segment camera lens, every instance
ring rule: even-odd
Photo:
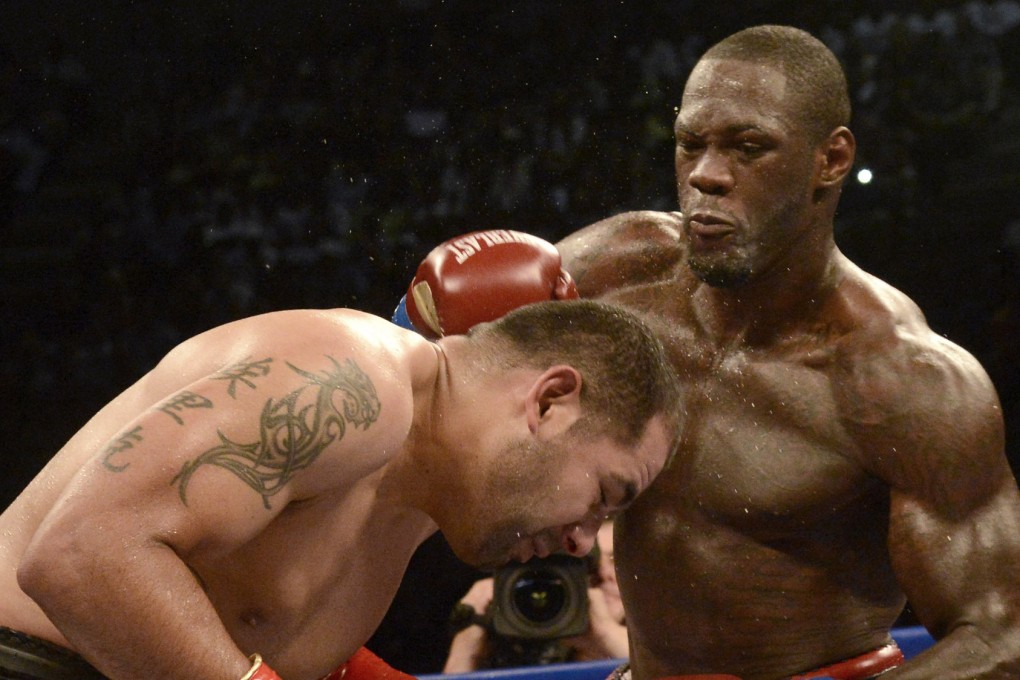
[[[494,588],[492,626],[497,635],[518,639],[547,640],[581,634],[587,629],[588,621],[587,616],[588,606],[587,595],[588,579],[587,564],[581,559],[567,555],[553,555],[546,558],[534,558],[525,564],[507,565],[494,575]]]
[[[523,573],[513,587],[512,592],[512,599],[518,611],[527,619],[537,623],[546,623],[552,620],[561,612],[567,597],[567,590],[560,575],[549,571],[528,571]]]

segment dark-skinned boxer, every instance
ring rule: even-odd
[[[675,124],[678,213],[634,212],[611,217],[567,237],[557,245],[582,297],[603,299],[641,313],[664,339],[684,387],[684,404],[676,415],[684,433],[673,463],[616,523],[616,563],[632,646],[628,674],[637,680],[673,677],[760,680],[799,677],[965,680],[1020,678],[1020,494],[1004,454],[1003,419],[994,386],[973,355],[929,329],[922,312],[906,295],[854,266],[835,245],[834,218],[842,186],[853,166],[855,149],[845,77],[835,56],[819,41],[798,28],[766,26],[743,30],[709,49],[690,74]],[[934,646],[900,666],[889,632],[909,598],[914,613],[937,640]]]

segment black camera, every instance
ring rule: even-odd
[[[533,558],[526,563],[505,566],[495,573],[493,601],[491,607],[492,629],[497,636],[530,640],[548,640],[582,634],[588,629],[588,595],[590,564],[588,559],[556,554],[545,558]]]

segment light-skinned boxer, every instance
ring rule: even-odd
[[[0,518],[0,677],[45,678],[313,680],[320,677],[373,680],[402,677],[363,648],[388,608],[413,551],[439,528],[462,560],[484,568],[561,550],[580,556],[589,552],[603,517],[625,508],[659,474],[675,444],[678,391],[661,344],[633,314],[589,300],[530,304],[498,320],[434,342],[373,316],[352,310],[283,311],[231,323],[189,339],[92,418],[55,456]]]
[[[797,28],[766,26],[740,31],[711,48],[696,65],[687,82],[675,124],[675,167],[680,213],[634,212],[607,218],[556,244],[582,298],[599,298],[641,313],[664,341],[684,387],[683,407],[675,414],[683,434],[673,463],[615,524],[616,563],[630,639],[630,666],[621,673],[636,680],[670,677],[764,680],[798,678],[958,680],[1020,678],[1020,496],[1004,453],[1003,421],[997,394],[985,371],[969,353],[932,330],[909,297],[851,263],[835,245],[834,222],[839,196],[856,157],[846,80],[836,57],[821,42]],[[907,601],[937,643],[905,664],[889,635]]]

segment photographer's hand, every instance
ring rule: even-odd
[[[474,671],[483,667],[488,654],[488,633],[481,625],[473,624],[458,632],[452,640],[449,654],[442,673],[461,673]],[[476,581],[459,603],[471,607],[480,615],[484,615],[493,599],[494,583],[492,577]]]
[[[575,661],[588,661],[617,658],[627,658],[629,653],[627,628],[623,622],[617,620],[611,613],[604,592],[599,588],[588,588],[589,604],[589,627],[586,634],[564,639],[564,643],[575,650]]]

